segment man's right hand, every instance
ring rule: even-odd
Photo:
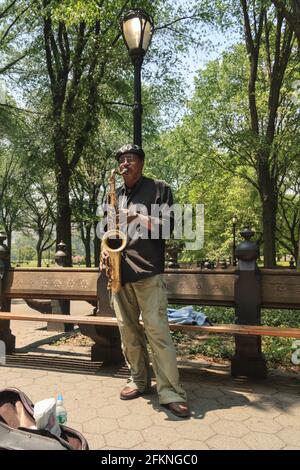
[[[109,259],[109,253],[106,249],[102,249],[101,251],[100,260],[100,269],[101,271],[106,268],[108,259]]]

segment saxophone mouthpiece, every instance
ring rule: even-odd
[[[125,168],[120,172],[120,175],[122,175],[128,172],[128,170],[129,169]]]

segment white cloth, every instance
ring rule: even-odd
[[[60,426],[57,422],[56,415],[56,400],[53,398],[49,398],[38,402],[34,406],[34,417],[36,424],[37,429],[42,429],[46,430],[55,435],[59,437],[61,434]]]

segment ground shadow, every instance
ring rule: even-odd
[[[42,355],[28,354],[20,354],[14,353],[14,354],[6,356],[6,364],[0,367],[30,369],[52,371],[71,374],[96,375],[109,377],[127,378],[129,374],[127,366],[122,364],[116,366],[106,365],[101,362],[95,362],[90,360]]]
[[[218,411],[236,408],[243,409],[247,412],[248,407],[261,411],[269,412],[270,410],[282,413],[288,413],[294,406],[300,406],[300,374],[294,374],[272,371],[266,379],[251,379],[244,377],[237,378],[231,377],[229,369],[221,371],[219,367],[210,366],[209,369],[203,368],[180,370],[183,386],[187,391],[189,404],[193,419],[203,420],[206,414],[212,411]],[[160,406],[157,395],[147,397],[149,404],[157,411],[165,413],[167,421],[183,421],[183,419],[175,416],[168,410]]]
[[[190,408],[191,414],[191,419],[204,419],[206,412],[212,411],[232,408],[236,406],[244,406],[250,403],[249,399],[244,396],[240,393],[234,392],[232,391],[227,393],[227,399],[225,402],[221,403],[216,400],[212,399],[211,400],[198,398],[197,399],[191,398],[188,402]],[[158,397],[156,396],[146,397],[144,398],[148,398],[148,403],[152,406],[154,410],[161,412],[162,410],[166,415],[166,421],[183,421],[184,418],[176,417],[178,416],[173,415],[171,411],[164,407],[159,404]]]

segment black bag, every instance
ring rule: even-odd
[[[28,397],[21,391],[15,388],[8,388],[0,390],[0,450],[89,450],[88,444],[85,438],[79,432],[60,424],[61,436],[58,437],[45,430],[40,430],[28,429],[35,424],[33,416],[33,409],[34,405]]]

